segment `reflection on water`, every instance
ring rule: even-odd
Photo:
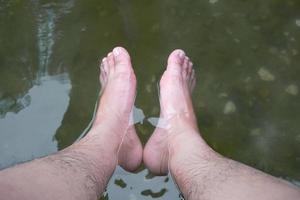
[[[59,33],[56,33],[55,30],[56,21],[64,14],[68,14],[73,5],[73,0],[57,2],[55,4],[54,2],[38,5],[37,4],[38,20],[37,18],[38,24],[38,31],[37,35],[38,39],[39,65],[39,76],[42,76],[48,73],[48,67],[50,63],[50,59],[52,55],[53,48],[55,41],[55,37],[59,37]]]
[[[13,164],[49,154],[57,151],[57,143],[53,138],[56,131],[60,125],[65,112],[69,104],[69,94],[71,86],[67,73],[62,75],[41,77],[41,84],[33,86],[24,97],[19,101],[26,101],[27,107],[18,112],[19,113],[8,112],[4,118],[0,120],[1,134],[1,138],[6,138],[0,140],[0,168],[3,168]]]
[[[172,49],[184,48],[194,62],[197,73],[198,84],[194,93],[194,102],[199,125],[203,136],[210,146],[222,154],[298,184],[300,177],[300,124],[300,97],[299,93],[300,81],[300,56],[299,52],[300,28],[300,0],[247,0],[243,1],[235,0],[226,1],[210,0],[169,0],[163,1],[155,0],[147,2],[136,0],[101,1],[97,0],[38,0],[30,1],[10,0],[0,1],[0,168],[52,152],[70,145],[80,137],[93,117],[93,113],[99,90],[98,75],[98,62],[110,49],[117,45],[125,46],[131,54],[138,82],[134,123],[144,144],[157,124],[159,113],[159,102],[157,92],[157,84],[164,69],[167,56]],[[118,169],[114,175],[107,189],[109,199],[129,199],[176,199],[178,194],[170,179],[165,182],[166,177],[155,177],[150,180],[146,170],[133,175]]]
[[[29,105],[30,101],[30,97],[27,95],[23,96],[22,96],[15,99],[11,97],[8,97],[0,96],[0,108],[1,106],[0,113],[0,117],[3,118],[6,114],[6,113],[10,111],[11,112],[17,113],[18,112]]]
[[[110,199],[126,199],[130,200],[149,199],[154,198],[173,199],[178,199],[179,195],[178,191],[174,186],[174,184],[171,178],[163,177],[154,177],[148,174],[146,169],[135,175],[129,174],[119,167],[118,167],[111,180],[108,185],[107,192],[104,196],[106,196]]]
[[[56,4],[50,4],[34,5],[39,7],[37,16],[37,38],[31,38],[37,41],[37,57],[39,61],[37,64],[37,72],[33,72],[36,78],[30,77],[16,77],[30,82],[25,90],[18,94],[9,95],[9,90],[1,92],[0,101],[0,113],[3,119],[0,122],[0,126],[2,130],[1,137],[6,139],[1,141],[0,146],[1,151],[0,156],[0,169],[13,164],[49,154],[57,151],[57,143],[54,137],[56,130],[60,127],[61,122],[69,104],[69,94],[71,89],[71,85],[68,74],[63,74],[52,76],[48,75],[48,71],[49,61],[52,55],[52,51],[55,40],[55,21],[63,14],[68,13],[66,9],[71,9],[71,3],[58,5],[58,10]],[[15,14],[10,8],[20,3],[12,1],[8,1],[2,5],[7,6],[5,10],[11,15]],[[32,66],[25,66],[23,62],[23,66],[27,68],[32,74]],[[22,60],[26,61],[26,56]],[[28,78],[33,78],[30,80],[25,80]]]

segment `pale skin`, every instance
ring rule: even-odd
[[[300,190],[295,186],[235,161],[225,158],[211,149],[202,138],[197,125],[191,98],[191,94],[196,82],[192,63],[182,50],[175,50],[170,54],[167,67],[160,81],[160,99],[162,126],[156,129],[143,150],[134,128],[130,123],[130,117],[134,102],[136,81],[128,52],[123,48],[117,47],[103,59],[100,67],[101,71],[100,80],[103,90],[95,120],[92,128],[85,138],[65,149],[52,155],[0,171],[0,196],[8,200],[21,199],[29,200],[40,199],[97,199],[103,192],[114,170],[118,164],[128,171],[133,171],[140,165],[142,158],[149,170],[158,175],[168,174],[169,170],[186,199],[193,200],[203,199],[208,200],[226,199],[235,200],[250,200],[255,199],[262,200],[287,199],[291,200],[300,198]]]

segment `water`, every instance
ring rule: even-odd
[[[195,65],[198,81],[193,98],[200,128],[203,136],[210,146],[224,155],[295,183],[300,180],[300,93],[300,0],[246,0],[242,1],[236,0],[171,0],[159,1],[117,0],[113,1],[105,0],[63,0],[59,1],[41,0],[0,0],[0,168],[4,168],[15,164],[51,153],[70,145],[79,138],[91,120],[99,89],[97,73],[99,60],[116,45],[125,46],[131,54],[138,81],[138,88],[136,102],[136,126],[141,139],[144,144],[155,128],[152,126],[159,114],[159,103],[157,93],[157,84],[163,71],[168,54],[175,48],[183,48],[191,57]],[[142,167],[137,174],[129,174],[118,168],[110,182],[104,199],[178,199],[178,193],[171,179],[166,177],[153,177]]]

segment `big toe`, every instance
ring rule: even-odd
[[[114,58],[115,58],[116,71],[126,71],[130,69],[131,69],[131,63],[130,56],[126,49],[122,47],[117,47],[113,49]]]
[[[184,63],[185,56],[185,52],[184,51],[180,49],[177,49],[175,50],[169,55],[168,62],[167,70],[170,71],[181,72],[183,63]]]

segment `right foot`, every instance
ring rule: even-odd
[[[198,133],[197,125],[191,98],[191,93],[195,85],[195,76],[192,62],[189,59],[182,50],[175,50],[170,55],[168,59],[168,66],[160,81],[160,101],[161,111],[159,125],[145,146],[143,158],[145,164],[152,173],[159,175],[164,175],[168,173],[170,148],[171,145],[176,145],[176,141],[179,135],[182,135],[181,139],[184,139],[183,143],[189,145],[187,141],[191,138],[195,137],[201,138],[195,134],[189,134],[192,133]]]

